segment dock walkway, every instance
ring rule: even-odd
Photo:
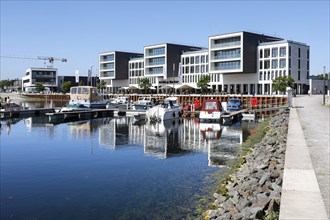
[[[280,213],[279,219],[287,220],[296,219],[305,219],[307,220],[320,219],[324,220],[329,219],[329,144],[329,116],[330,108],[321,105],[322,100],[321,96],[316,95],[314,96],[297,96],[294,100],[294,106],[303,106],[303,108],[291,108],[290,115],[287,142],[282,190]],[[316,114],[309,114],[314,111]]]

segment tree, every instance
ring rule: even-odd
[[[148,78],[141,78],[140,81],[139,87],[144,90],[144,92],[145,94],[148,89],[149,91],[149,89],[152,85],[149,80]]]
[[[321,74],[317,75],[317,79],[322,80],[328,80],[329,77],[327,73],[324,75],[325,74]]]
[[[45,90],[45,88],[43,84],[39,83],[35,83],[35,88],[37,92],[41,92]]]
[[[273,90],[276,91],[282,92],[286,92],[286,88],[288,87],[293,88],[294,79],[290,76],[281,76],[279,77],[278,77],[272,80],[273,84]]]
[[[1,80],[0,83],[0,88],[3,89],[6,87],[10,87],[13,86],[13,80],[8,80],[10,79],[6,80]]]
[[[85,83],[81,80],[80,79],[79,86],[83,86],[84,84]]]
[[[207,87],[209,86],[208,84],[210,81],[210,76],[208,75],[204,75],[206,74],[202,75],[200,79],[197,83],[197,87],[201,88],[201,89],[203,93],[207,91]]]
[[[106,86],[106,82],[103,80],[101,80],[101,81],[97,83],[97,88],[102,91],[103,91],[104,88],[105,90]]]
[[[63,82],[63,84],[61,86],[61,90],[65,93],[69,92],[72,85],[71,86],[71,81],[67,81]]]

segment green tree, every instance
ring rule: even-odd
[[[321,74],[317,75],[317,79],[321,80],[325,80],[323,79],[328,80],[328,76],[327,72],[324,76],[324,74]]]
[[[81,80],[80,79],[79,86],[83,86],[84,84],[85,83]]]
[[[35,88],[37,92],[41,92],[45,90],[45,88],[43,84],[39,83],[35,83]]]
[[[3,89],[6,87],[10,87],[13,86],[13,82],[15,81],[11,80],[7,79],[9,80],[1,80],[0,83],[0,88]]]
[[[149,80],[148,78],[141,78],[140,81],[139,87],[144,90],[144,92],[145,94],[148,89],[149,91],[149,89],[152,85]]]
[[[103,91],[106,87],[106,82],[103,80],[101,80],[101,81],[97,83],[97,87],[100,91],[104,92]]]
[[[276,91],[282,92],[286,92],[286,88],[288,87],[293,88],[294,79],[290,76],[281,76],[272,80],[273,85],[273,90]]]
[[[61,90],[65,93],[69,92],[71,87],[72,86],[71,81],[65,81],[61,86]]]
[[[205,93],[208,89],[206,88],[210,85],[207,84],[210,82],[210,77],[209,75],[205,75],[205,74],[201,76],[199,81],[197,83],[197,87],[201,88],[202,92]]]

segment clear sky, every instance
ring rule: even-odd
[[[117,50],[122,51],[143,53],[144,46],[162,43],[171,43],[208,47],[208,37],[215,35],[241,31],[246,31],[271,35],[281,37],[285,39],[305,43],[310,46],[310,75],[322,74],[324,65],[329,72],[329,54],[330,48],[329,28],[330,12],[329,0],[295,1],[276,0],[242,1],[124,1],[40,1],[27,1],[1,0],[1,56],[20,56],[33,58],[40,56],[63,58],[67,58],[67,64],[55,60],[54,67],[58,68],[58,75],[75,75],[75,70],[79,70],[81,76],[87,76],[88,69],[93,66],[93,76],[98,70],[98,57],[99,53]],[[1,58],[1,65],[0,80],[7,79],[21,78],[25,74],[25,70],[31,67],[43,67],[46,61],[35,59]]]

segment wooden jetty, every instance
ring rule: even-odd
[[[36,116],[42,116],[48,114],[46,113],[51,113],[55,112],[55,109],[53,108],[39,108],[35,109],[28,109],[20,110],[4,111],[0,111],[0,119],[4,119],[16,117]]]
[[[113,117],[114,115],[115,110],[111,109],[92,109],[94,110],[84,111],[62,112],[46,113],[46,116],[48,116],[48,121],[51,123],[60,123],[68,121],[77,120],[89,119],[101,117]]]

